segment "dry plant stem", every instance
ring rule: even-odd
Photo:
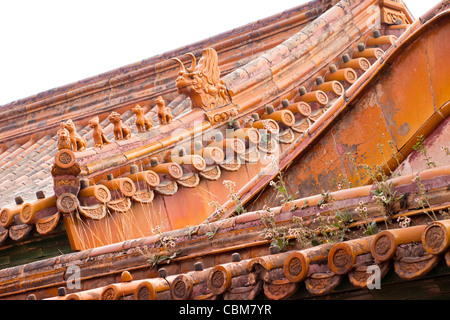
[[[349,159],[353,166],[355,170],[356,175],[358,179],[356,186],[360,186],[360,185],[362,181],[360,174],[359,175],[358,164],[356,162],[355,158],[353,156],[350,152],[346,153],[348,154]]]
[[[401,164],[398,157],[397,151],[395,147],[394,142],[391,140],[388,141],[389,147],[390,147],[392,151],[391,156],[393,158],[395,158],[397,164],[397,168],[399,168],[399,171],[397,175],[400,176],[402,175]]]
[[[384,153],[383,148],[383,144],[379,144],[381,143],[377,144],[377,146],[379,150],[383,157],[383,159],[390,173],[390,177],[391,175],[392,177],[393,173],[388,164],[388,162]]]
[[[421,199],[417,198],[414,200],[420,204],[424,211],[432,221],[436,221],[438,220],[435,214],[434,210],[431,209],[431,205],[425,191],[425,188],[421,180],[420,176],[416,176],[413,180],[415,181],[419,188],[419,192],[421,196],[425,199],[425,202],[433,215],[433,217],[431,217],[425,207],[424,203]]]
[[[236,194],[234,189],[235,183],[232,181],[228,180],[224,180],[223,183],[229,191],[229,198],[231,198],[235,204],[236,206],[236,213],[239,215],[246,212],[246,211],[243,206],[239,195],[237,193]]]

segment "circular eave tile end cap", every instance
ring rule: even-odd
[[[212,269],[211,270],[207,278],[207,285],[211,292],[217,295],[224,293],[230,287],[231,283],[231,278],[232,278],[231,274],[229,270],[223,266],[217,266]]]
[[[427,227],[422,234],[421,240],[424,248],[427,252],[431,254],[436,255],[443,253],[446,251],[450,244],[450,224],[446,225],[443,223],[436,221]]]
[[[332,247],[329,253],[328,258],[328,264],[331,270],[336,274],[341,275],[346,274],[351,271],[351,270],[355,264],[356,260],[356,256],[351,246],[345,243],[338,243]]]
[[[191,280],[189,276],[183,275],[178,275],[172,282],[170,286],[171,293],[174,300],[186,300],[190,299],[192,293],[193,285]]]
[[[306,277],[309,271],[309,259],[305,255],[300,252],[294,252],[287,257],[283,265],[283,269],[285,277],[290,281],[295,283],[303,281]]]
[[[157,294],[155,288],[152,283],[148,281],[143,281],[145,282],[140,283],[135,290],[134,295],[135,300],[156,300],[156,296]]]
[[[389,260],[393,257],[396,251],[397,246],[394,235],[390,232],[386,231],[382,231],[376,235],[372,243],[371,249],[371,253],[375,260],[382,262]]]

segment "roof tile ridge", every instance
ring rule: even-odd
[[[38,142],[33,139],[28,140],[34,142],[28,147],[19,155],[17,161],[13,164],[15,165],[19,163],[21,161],[26,159],[26,156],[36,149],[39,146],[35,143]]]
[[[289,257],[298,257],[298,252],[308,255],[310,251],[313,254],[325,247],[324,253],[329,251],[328,262],[332,261],[333,255],[338,249],[342,249],[353,258],[348,260],[351,265],[346,265],[346,269],[355,266],[355,256],[370,252],[374,249],[372,245],[375,239],[373,236],[359,238],[352,239],[337,243],[329,250],[330,244],[326,243],[313,248],[305,248],[300,250],[296,249],[280,254],[263,255],[257,258],[248,259],[243,263],[247,266],[250,261],[254,263],[261,263],[266,269],[274,267],[277,268],[286,264],[276,259],[282,257],[284,261],[290,261]],[[88,252],[88,257],[84,256],[85,261],[93,260],[103,254],[107,255],[130,249],[139,246],[157,241],[158,236],[153,236],[151,242],[146,239],[141,239],[138,241],[125,241],[119,244],[106,246],[98,250],[93,249]],[[410,239],[417,239],[417,232],[408,236],[408,229],[392,229],[388,231],[392,233],[403,232]],[[20,272],[31,271],[35,265],[34,263],[19,267]],[[47,261],[47,265],[52,265],[53,262],[60,264],[63,262],[59,260],[63,257],[59,257],[54,260]],[[71,254],[63,256],[66,257],[65,263],[69,264],[75,259],[67,259]],[[226,266],[230,263],[223,263],[215,266]],[[244,267],[248,272],[251,268]],[[426,229],[424,227],[413,229]],[[339,275],[341,270],[336,270]],[[319,258],[322,259],[323,257],[319,254]],[[402,241],[407,243],[408,239]],[[95,251],[93,255],[91,251]],[[0,270],[0,275],[3,273]],[[291,279],[286,275],[288,279]]]
[[[67,93],[67,99],[71,99],[73,96],[74,92],[73,91]],[[167,55],[159,55],[158,57],[161,59],[167,58]],[[52,103],[56,103],[55,98],[56,97],[50,97]],[[34,108],[34,107],[29,105],[26,108],[29,112],[30,108]],[[61,97],[64,98],[60,95],[57,95],[56,99],[60,99]],[[111,89],[111,85],[112,85],[111,81],[109,81],[109,89]],[[78,81],[77,84],[85,83],[84,82],[84,81]],[[130,74],[126,72],[125,72],[127,77],[130,77]],[[95,85],[91,86],[95,89],[99,89]],[[55,89],[52,89],[51,91],[54,95],[55,93]],[[167,62],[165,62],[169,65],[172,69],[172,64],[170,64]],[[118,70],[123,70],[126,68],[121,68]],[[17,108],[15,108],[14,112],[19,109]],[[188,46],[185,48],[189,48]],[[286,10],[289,11],[291,10]],[[98,78],[97,76],[96,79]],[[115,81],[118,79],[114,80]]]
[[[143,72],[140,70],[154,69],[156,63],[164,61],[171,57],[175,57],[188,49],[192,47],[203,47],[209,43],[216,40],[225,35],[233,36],[231,33],[236,30],[244,30],[250,26],[252,26],[256,23],[252,22],[240,27],[234,29],[230,31],[226,31],[215,36],[195,42],[195,43],[171,50],[161,54],[158,54],[150,58],[133,63],[81,80],[59,87],[47,90],[16,101],[11,102],[0,106],[0,113],[7,110],[16,109],[16,106],[27,104],[43,103],[39,101],[50,99],[53,101],[55,96],[60,99],[64,99],[74,94],[69,92],[82,88],[90,86],[95,88],[99,83],[104,85],[110,82],[110,79],[117,77],[124,73],[126,74],[134,71]],[[307,5],[308,4],[304,4],[287,11],[294,11]],[[272,16],[282,16],[286,11],[280,13]],[[262,21],[270,19],[270,17],[260,20]]]
[[[387,180],[386,183],[391,183],[395,186],[405,185],[411,183],[416,176],[419,176],[424,179],[430,179],[439,176],[446,175],[450,175],[450,165],[446,165],[412,173],[398,177],[394,177]],[[367,185],[369,186],[364,186],[341,190],[335,191],[329,194],[342,200],[350,198],[356,195],[362,196],[365,195],[370,195],[373,185]],[[306,201],[313,205],[319,201],[323,197],[319,194],[317,194],[287,202],[284,206],[273,207],[272,209],[277,211],[281,210],[284,212],[289,211],[293,206],[302,207]],[[249,189],[249,186],[253,185],[252,181],[255,177],[240,189],[236,194],[242,198]],[[205,222],[215,221],[217,219],[217,215],[213,213]],[[227,201],[223,206],[228,210],[232,207],[233,201]],[[264,170],[270,171],[271,165],[270,163]],[[220,218],[227,218],[223,216]],[[247,216],[247,213],[243,214]]]
[[[251,31],[248,32],[237,37],[233,37],[232,39],[227,39],[219,43],[212,46],[216,49],[218,53],[221,52],[221,47],[229,48],[230,46],[234,47],[242,45],[243,40],[249,39],[248,41],[252,42],[262,38],[268,37],[274,33],[278,33],[284,30],[292,27],[292,25],[301,21],[305,21],[306,22],[311,20],[311,13],[308,18],[308,13],[316,11],[314,8],[310,10],[305,12],[298,13],[297,15],[289,17],[280,21],[265,26],[261,26],[253,25]]]
[[[9,170],[20,171],[25,168],[30,166],[30,161],[28,157],[27,156],[29,155],[37,149],[37,146],[28,151],[22,158],[17,161],[14,165],[9,168]]]
[[[298,38],[301,33],[309,39],[311,39],[311,35],[321,31],[320,30],[335,18],[346,15],[347,11],[344,5],[340,6],[335,5],[331,8],[306,25],[303,29],[290,37],[274,48],[270,49],[264,54],[258,57],[225,76],[221,79],[226,83],[228,90],[232,96],[236,95],[248,89],[258,82],[262,81],[262,79],[256,79],[256,75],[261,75],[275,65],[280,63],[279,52],[281,45],[291,50],[284,54],[287,56],[281,60],[286,64],[285,58],[295,54],[295,50],[292,48],[301,48],[304,44],[305,38],[303,37]],[[320,44],[317,38],[315,42],[307,44],[311,48]],[[258,60],[259,62],[264,55],[264,63],[258,67]],[[242,75],[242,70],[246,71],[247,77],[243,78]],[[319,21],[323,21],[323,23],[318,23]],[[290,42],[290,46],[286,44]],[[273,75],[271,71],[271,78]]]
[[[116,164],[120,165],[124,161],[130,161],[145,154],[145,150],[149,149],[149,152],[165,148],[171,144],[171,142],[176,141],[180,137],[170,137],[168,134],[184,126],[188,123],[198,121],[198,115],[200,111],[198,108],[198,110],[181,115],[181,117],[174,118],[174,120],[171,124],[160,126],[160,128],[157,135],[144,136],[136,135],[127,141],[120,142],[120,149],[118,149],[110,156],[113,157],[122,156],[122,162]],[[101,162],[106,164],[105,159],[92,162],[90,162],[88,155],[84,151],[76,154],[78,160],[89,174],[98,171],[101,166],[102,168]],[[198,129],[190,128],[183,130],[182,134],[187,135],[191,135],[200,129],[196,127]],[[207,127],[203,126],[201,130],[205,129]],[[98,151],[103,153],[103,150]]]
[[[418,21],[419,20],[423,23],[425,23],[436,16],[444,12],[445,11],[447,11],[450,6],[450,2],[447,0],[442,0],[436,4],[431,8],[419,17]]]
[[[236,253],[232,254],[231,261],[218,264],[206,269],[197,267],[186,273],[177,272],[169,277],[168,285],[171,291],[173,286],[181,274],[193,277],[201,274],[202,281],[206,282],[208,287],[214,294],[218,295],[222,294],[230,289],[231,279],[254,272],[258,272],[254,265],[259,264],[267,271],[281,268],[288,281],[296,283],[301,282],[307,278],[309,266],[320,261],[326,260],[330,271],[338,275],[344,275],[350,272],[349,276],[351,277],[353,268],[357,266],[357,257],[371,252],[376,257],[376,236],[365,236],[360,238],[351,239],[334,244],[324,243],[314,247],[308,247],[300,249],[294,249],[284,252],[277,253],[263,254],[255,258],[241,259],[240,255]],[[419,226],[419,228],[391,229],[388,234],[392,237],[397,237],[396,234],[401,232],[401,237],[395,240],[394,247],[396,248],[399,244],[406,243],[413,241],[421,241],[418,237],[426,232],[424,230],[426,226]],[[131,286],[133,290],[128,290],[122,291],[122,294],[132,294],[133,292],[136,300],[136,288],[140,283],[158,281],[158,278],[144,278],[134,281],[134,285]],[[340,263],[337,266],[334,259],[336,254],[346,255],[345,266]],[[216,281],[212,286],[212,277],[217,273],[221,273],[223,277],[216,277],[216,280],[222,278],[222,286]],[[301,262],[301,274],[296,274],[299,268],[290,268],[293,264]],[[268,280],[270,283],[270,278],[258,278],[263,282]],[[107,286],[98,287],[105,291]],[[446,220],[444,226],[449,224],[449,220]],[[429,271],[433,268],[426,268]],[[411,235],[408,231],[412,231]]]
[[[251,221],[256,221],[260,219],[260,213],[265,211],[265,209],[261,209],[255,211],[249,212],[233,217],[227,217],[221,220],[212,222],[205,222],[197,226],[198,227],[209,225],[204,230],[212,228],[217,225],[219,234],[224,227],[226,229],[231,227],[236,230],[238,225],[246,225]],[[298,208],[302,207],[306,200],[310,206],[317,206],[323,197],[322,193],[304,198],[294,200],[289,202],[282,206],[271,207],[270,210],[282,221],[286,220],[285,213],[292,213],[292,208],[294,205]],[[370,195],[373,188],[373,185],[364,186],[331,192],[330,195],[338,201],[366,197]],[[416,173],[414,176],[419,175],[425,180],[431,179],[439,176],[450,175],[450,165],[439,167]],[[413,175],[405,175],[387,180],[387,183],[393,182],[393,186],[397,187],[399,186],[413,183]],[[172,230],[164,233],[164,235],[172,236],[176,237],[183,233],[182,230]]]
[[[19,147],[8,155],[8,156],[1,160],[0,161],[0,166],[4,165],[7,163],[10,165],[20,153],[24,152],[33,142],[31,139],[24,144],[19,144]]]
[[[41,161],[44,155],[53,154],[53,155],[57,152],[51,148],[50,147],[54,144],[54,140],[52,143],[52,137],[50,137],[41,145],[36,147],[31,150],[29,154],[33,154],[32,159],[33,159],[37,160],[31,163],[34,164],[40,164]],[[26,157],[25,157],[15,164],[19,164],[20,161],[20,165],[16,166],[15,168],[13,167],[15,171],[23,172],[25,168],[30,168],[30,158]],[[46,150],[49,152],[42,152],[42,150]]]
[[[7,149],[3,151],[0,155],[0,161],[7,157],[14,151],[20,147],[20,144],[15,143],[12,145]]]
[[[231,284],[231,277],[237,277],[254,272],[258,272],[255,268],[255,264],[259,264],[267,271],[282,268],[285,277],[292,282],[299,282],[304,280],[307,275],[307,271],[300,275],[293,277],[288,267],[294,259],[300,259],[302,263],[302,269],[308,270],[309,265],[326,259],[331,272],[337,275],[343,275],[351,272],[353,268],[357,266],[357,257],[369,253],[373,254],[376,236],[371,235],[339,242],[334,244],[326,243],[321,244],[315,247],[308,247],[301,249],[295,249],[279,253],[264,254],[255,258],[249,258],[242,260],[234,254],[231,262],[226,262],[218,264],[206,269],[201,268],[190,271],[187,275],[194,276],[202,274],[201,278],[208,277],[207,286],[216,294],[222,294],[231,287],[225,283]],[[399,243],[407,243],[412,241],[421,240],[417,237],[422,234],[426,226],[424,225],[414,229],[391,229],[389,232],[393,234],[402,233],[403,237]],[[217,287],[218,282],[211,288],[211,277],[217,272],[222,274],[228,279],[224,279],[223,286]],[[348,256],[345,265],[337,264],[336,266],[334,257],[338,254],[344,254]],[[179,272],[171,276],[169,284],[171,288],[178,278]],[[133,288],[142,282],[155,280],[155,278],[148,279],[143,279],[135,282]],[[261,281],[266,281],[263,277]],[[412,231],[411,235],[408,231]]]

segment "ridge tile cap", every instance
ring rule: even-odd
[[[104,246],[95,248],[92,249],[89,254],[89,258],[92,258],[101,255],[112,253],[117,253],[123,250],[123,247],[125,242],[117,242],[119,243],[115,243],[108,245]]]

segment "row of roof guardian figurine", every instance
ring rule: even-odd
[[[61,123],[61,129],[59,129],[57,133],[58,139],[58,149],[68,149],[76,152],[85,150],[87,145],[87,141],[85,137],[79,135],[72,120],[70,119]],[[127,125],[122,122],[122,116],[118,113],[114,111],[108,117],[110,122],[114,125],[114,129],[113,129],[115,140],[123,140],[131,137],[131,130]],[[145,132],[150,130],[153,126],[153,122],[151,118],[147,118],[143,109],[138,103],[131,110],[136,116],[135,124],[137,128],[138,132]],[[102,146],[110,143],[105,134],[100,126],[100,121],[98,115],[89,121],[89,125],[93,130],[94,147],[98,147],[101,148]],[[161,96],[159,96],[155,101],[158,108],[157,114],[160,126],[171,123],[174,117]]]

